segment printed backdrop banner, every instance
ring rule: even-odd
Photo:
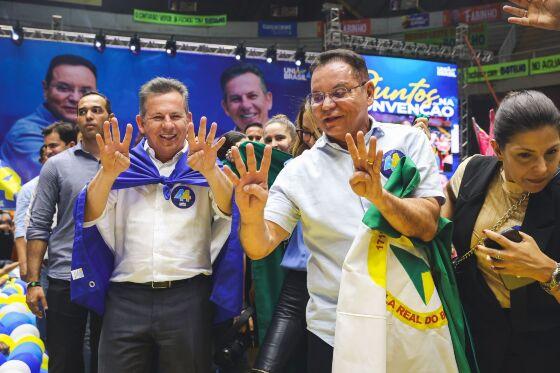
[[[21,47],[17,47],[7,38],[0,38],[0,79],[3,88],[0,92],[0,151],[6,140],[6,135],[16,121],[35,112],[44,102],[42,84],[52,57],[67,54],[78,55],[92,62],[97,67],[97,89],[110,98],[113,110],[122,128],[128,123],[133,123],[136,129],[135,117],[138,112],[138,90],[143,83],[157,76],[170,77],[180,80],[189,88],[189,107],[196,125],[202,115],[207,116],[209,122],[217,121],[220,134],[233,129],[234,124],[221,107],[222,93],[220,85],[220,77],[223,71],[230,66],[238,63],[233,57],[215,56],[191,53],[179,53],[174,57],[167,56],[164,51],[143,49],[139,55],[134,55],[126,48],[108,47],[103,53],[99,53],[90,45],[46,41],[26,40]],[[267,86],[273,97],[273,104],[268,116],[282,113],[294,118],[302,99],[309,91],[308,71],[303,66],[299,68],[292,63],[279,61],[269,65],[265,61],[248,59],[247,63],[254,64],[263,72]],[[19,190],[20,179],[23,184],[38,173],[39,144],[28,165],[23,162],[10,162],[2,157],[0,165],[0,208],[14,208],[14,191]],[[25,139],[24,134],[14,139],[12,146],[21,146]]]

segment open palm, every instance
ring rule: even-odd
[[[247,155],[247,165],[244,164],[237,147],[232,147],[232,155],[239,177],[228,167],[224,167],[224,171],[234,186],[235,190],[235,201],[245,222],[256,221],[262,221],[262,213],[268,197],[268,173],[270,168],[272,148],[266,145],[260,167],[258,170],[253,145],[248,143],[246,147]]]
[[[204,175],[205,173],[213,170],[216,164],[217,152],[225,142],[225,138],[220,138],[215,144],[213,143],[217,128],[217,124],[213,122],[207,137],[206,134],[206,129],[207,117],[201,117],[199,126],[198,135],[195,135],[194,127],[194,123],[189,123],[187,132],[188,152],[187,161],[189,166],[194,170],[199,172]]]
[[[110,121],[105,121],[103,125],[103,137],[99,134],[96,135],[96,139],[100,154],[100,161],[105,171],[116,177],[121,173],[128,169],[130,165],[129,149],[132,137],[132,124],[127,124],[125,136],[122,142],[120,140],[120,132],[117,118],[113,117]]]
[[[560,1],[554,0],[512,0],[510,1],[518,6],[504,6],[504,11],[513,15],[515,17],[509,17],[508,22],[515,24],[551,30],[560,30]]]

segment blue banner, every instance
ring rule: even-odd
[[[259,21],[259,37],[297,37],[297,22],[273,22]]]
[[[406,15],[402,17],[402,26],[406,29],[422,27],[428,27],[430,24],[430,13],[418,13],[416,14]]]
[[[83,83],[72,86],[72,94],[76,94],[87,87],[96,89],[107,95],[122,128],[132,122],[136,130],[135,117],[139,110],[138,91],[142,84],[157,76],[177,78],[189,88],[189,107],[196,125],[202,115],[206,116],[209,122],[218,122],[218,134],[234,129],[234,120],[264,121],[276,114],[283,113],[293,119],[304,97],[310,91],[307,70],[303,67],[297,68],[293,62],[277,62],[269,65],[265,61],[248,59],[246,63],[252,64],[262,72],[269,95],[265,107],[250,103],[243,108],[223,107],[222,102],[224,95],[221,88],[220,79],[222,72],[231,66],[240,63],[232,57],[180,52],[174,57],[170,57],[162,50],[142,50],[139,55],[134,55],[125,47],[109,47],[102,53],[98,53],[91,45],[46,41],[27,40],[19,48],[7,38],[0,38],[0,80],[3,88],[0,93],[0,208],[14,208],[14,193],[18,191],[20,186],[38,174],[40,167],[38,159],[42,140],[41,129],[59,119],[75,120],[75,114],[70,107],[78,103],[66,97],[54,97],[53,90],[63,91],[60,85],[43,87],[50,61],[56,56],[68,54],[83,57],[94,65],[97,71],[96,79],[87,69],[81,78]],[[50,100],[50,106],[61,109],[55,114],[51,111],[45,100]]]

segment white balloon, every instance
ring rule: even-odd
[[[38,338],[40,337],[40,334],[38,329],[34,325],[28,324],[24,324],[15,328],[10,335],[10,336],[14,342],[16,342],[23,337],[27,336],[32,335]]]
[[[0,366],[0,373],[31,373],[31,370],[28,365],[21,361],[17,360],[10,360]]]
[[[0,311],[2,314],[6,314],[10,312],[15,312],[26,313],[30,312],[26,305],[22,303],[16,303],[16,302],[7,305],[1,308]]]

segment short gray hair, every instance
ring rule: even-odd
[[[157,95],[164,94],[175,91],[182,95],[185,103],[185,108],[186,112],[189,112],[188,103],[188,89],[181,81],[171,78],[157,77],[143,84],[139,92],[139,99],[140,103],[139,108],[141,117],[144,117],[146,113],[145,104],[149,96],[155,94]]]

